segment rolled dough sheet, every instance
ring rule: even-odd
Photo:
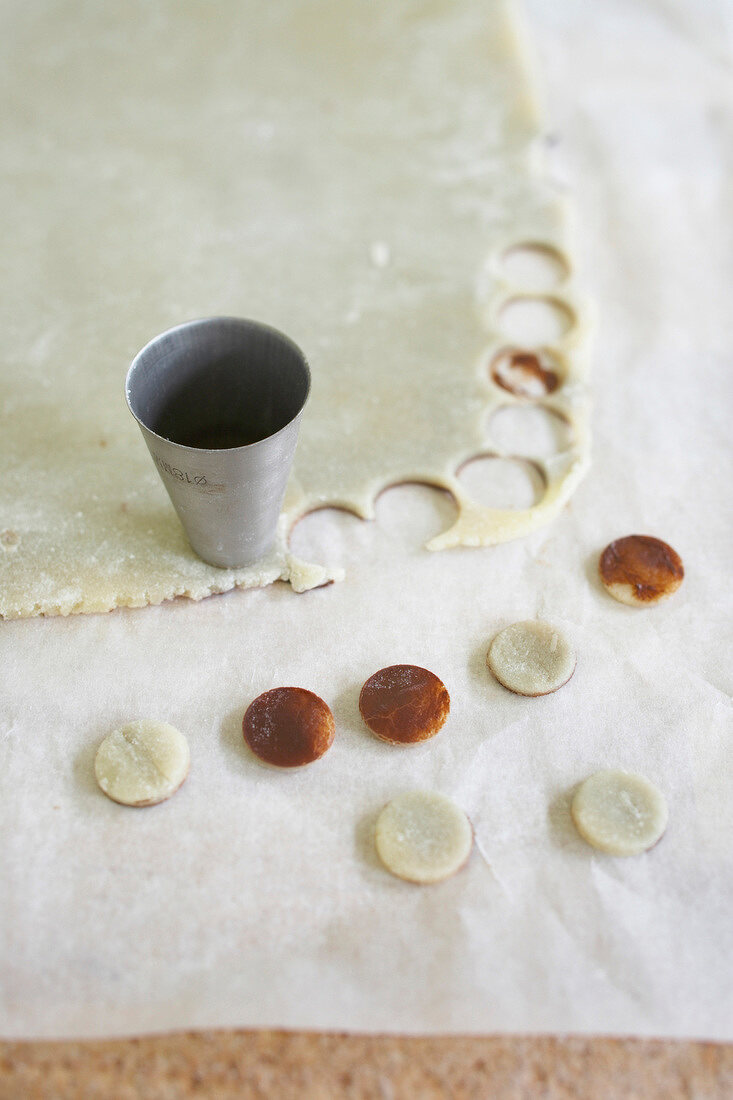
[[[485,545],[517,537],[555,517],[587,468],[586,376],[588,309],[577,294],[568,250],[565,203],[543,178],[537,145],[540,123],[513,7],[509,2],[363,3],[179,3],[104,5],[78,11],[57,0],[28,5],[12,0],[2,7],[3,171],[0,198],[7,265],[2,283],[2,481],[0,485],[0,616],[101,611],[288,580],[299,591],[336,579],[340,571],[296,560],[288,551],[288,532],[303,513],[332,504],[371,518],[376,496],[386,485],[415,480],[447,488],[458,502],[458,519],[429,546]],[[313,368],[313,388],[276,544],[268,557],[251,568],[223,571],[199,561],[189,547],[122,397],[125,370],[135,352],[157,332],[189,318],[221,314],[251,316],[282,328],[306,350]],[[487,426],[492,409],[520,400],[490,380],[489,361],[512,341],[502,327],[503,306],[534,289],[501,263],[508,247],[526,241],[548,245],[562,257],[556,286],[536,292],[555,303],[567,330],[550,348],[563,365],[562,385],[540,401],[572,422],[571,447],[540,465],[547,485],[540,502],[530,509],[487,509],[471,499],[456,472],[472,456],[499,453]]]

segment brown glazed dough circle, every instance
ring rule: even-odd
[[[391,744],[412,744],[424,741],[434,736],[444,724],[450,709],[450,696],[442,681],[430,671],[415,665],[392,665],[384,668],[373,674],[364,684],[360,694],[359,707],[363,720],[371,731],[380,739]]]
[[[651,536],[631,535],[613,541],[602,552],[599,562],[600,579],[609,594],[619,601],[631,606],[649,606],[670,597],[680,586],[684,577],[684,567],[681,559],[675,550],[663,541]]]
[[[245,713],[243,721],[244,740],[252,752],[264,763],[281,768],[295,768],[309,764],[320,758],[333,743],[335,729],[334,718],[328,705],[313,692],[297,687],[279,687],[263,693],[252,702]]]

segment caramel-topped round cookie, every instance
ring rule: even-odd
[[[430,671],[415,665],[392,665],[384,668],[373,674],[362,687],[359,702],[359,709],[366,725],[380,739],[392,744],[412,744],[424,741],[434,736],[444,724],[450,709],[449,693],[440,679]]]
[[[333,743],[335,728],[333,716],[327,704],[313,692],[299,687],[279,687],[261,694],[248,707],[243,720],[244,740],[252,752],[264,763],[281,768],[296,768],[312,763],[321,757]]]
[[[631,535],[613,541],[602,552],[599,563],[600,580],[609,594],[621,602],[631,606],[648,606],[658,603],[672,595],[680,586],[684,577],[684,568],[681,558],[673,548],[661,540],[651,536],[641,535]]]

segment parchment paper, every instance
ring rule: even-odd
[[[724,5],[567,3],[550,8],[538,2],[530,8],[544,56],[561,172],[571,177],[579,201],[586,269],[601,303],[594,470],[553,528],[496,548],[429,554],[418,546],[450,520],[451,503],[433,490],[400,487],[380,498],[375,525],[335,513],[308,518],[296,533],[301,552],[326,547],[350,569],[345,583],[296,597],[284,586],[107,615],[5,623],[0,634],[0,733],[2,737],[2,1030],[8,1036],[103,1035],[182,1027],[279,1026],[416,1032],[575,1031],[733,1039],[733,912],[730,546],[731,255],[729,14]],[[375,862],[369,834],[375,815],[387,798],[418,785],[442,790],[466,808],[477,834],[469,867],[445,884],[423,890],[389,877]],[[641,771],[662,788],[670,804],[670,824],[658,848],[638,859],[613,860],[583,845],[567,818],[567,795],[586,774],[607,766]],[[92,761],[99,740],[113,724],[148,714],[172,721],[190,738],[191,777],[172,801],[137,812],[109,803],[93,784]],[[314,689],[333,706],[338,728],[334,746],[318,765],[291,776],[263,770],[244,753],[239,726],[247,702],[270,686],[290,683]],[[449,721],[433,743],[399,752],[372,739],[359,723],[356,704],[360,683],[379,666],[402,660],[424,664],[442,676],[454,700]],[[564,623],[578,647],[578,672],[556,696],[529,701],[506,693],[484,671],[485,646],[500,626],[534,614]],[[677,548],[688,567],[684,586],[666,606],[639,612],[611,601],[594,579],[598,552],[610,538],[636,531],[660,535]]]

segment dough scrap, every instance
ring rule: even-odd
[[[95,776],[102,791],[113,801],[130,806],[143,806],[154,805],[167,799],[179,789],[189,773],[190,755],[188,744],[183,734],[170,724],[154,720],[144,719],[131,722],[107,735],[101,743],[95,758]]]
[[[452,876],[468,861],[473,841],[473,831],[466,814],[448,798],[435,792],[417,790],[396,797],[381,811],[376,825],[375,840],[377,852],[383,864],[394,875],[407,881],[422,884],[435,883]]]
[[[630,856],[639,854],[654,846],[664,833],[668,819],[668,808],[663,794],[642,775],[604,769],[592,775],[581,784],[574,796],[571,807],[571,814],[580,835],[593,847],[616,856]]]
[[[556,517],[582,478],[589,462],[586,377],[589,366],[589,314],[569,261],[566,201],[543,177],[538,146],[542,123],[513,2],[445,0],[429,5],[232,0],[205,7],[166,0],[144,8],[102,4],[85,14],[83,36],[63,0],[7,0],[0,13],[7,49],[0,76],[7,101],[24,104],[6,120],[0,193],[4,248],[13,257],[0,293],[2,405],[0,516],[15,540],[0,551],[0,617],[98,612],[288,580],[297,592],[341,578],[342,570],[301,561],[288,552],[288,531],[308,511],[333,504],[370,519],[380,490],[413,479],[449,490],[457,501],[458,519],[428,547],[483,546],[521,536]],[[259,318],[290,334],[311,360],[313,385],[276,543],[266,559],[242,570],[216,569],[194,556],[123,399],[124,376],[131,358],[154,334],[192,318],[226,314]],[[498,450],[485,427],[494,408],[519,399],[491,379],[491,364],[507,344],[521,352],[502,330],[502,307],[537,292],[501,264],[507,250],[524,242],[550,249],[562,260],[551,296],[567,313],[571,327],[546,353],[563,359],[562,383],[537,400],[570,420],[574,439],[569,449],[541,464],[547,490],[536,507],[515,510],[485,508],[471,497],[456,473],[469,458]],[[109,104],[116,103],[117,123],[110,125]]]
[[[563,631],[546,622],[530,620],[512,624],[497,634],[490,645],[487,655],[487,666],[498,681],[506,688],[521,695],[534,697],[554,692],[568,682],[575,670],[576,658],[572,645]]]

